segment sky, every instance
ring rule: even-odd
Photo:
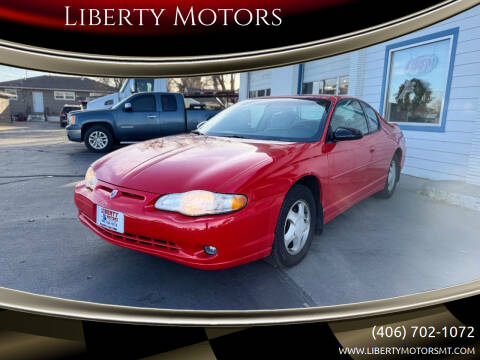
[[[23,78],[25,77],[25,73],[27,77],[29,77],[38,76],[47,74],[47,73],[31,70],[26,70],[24,69],[0,65],[0,82],[13,80]]]

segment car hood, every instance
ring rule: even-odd
[[[83,116],[87,117],[89,116],[93,116],[97,117],[99,115],[108,114],[106,113],[111,113],[112,110],[110,109],[86,109],[82,110],[79,110],[71,111],[69,114],[82,117]]]
[[[105,156],[94,163],[93,167],[99,180],[118,186],[160,194],[182,192],[199,189],[220,192],[232,192],[237,190],[258,171],[291,151],[293,143],[222,138],[188,134],[152,140],[126,147]]]

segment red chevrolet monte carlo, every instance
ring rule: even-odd
[[[405,140],[399,128],[386,122],[370,105],[354,98],[337,96],[296,96],[260,98],[241,102],[220,113],[192,133],[157,139],[126,147],[102,157],[88,169],[85,180],[75,187],[75,202],[78,208],[80,221],[102,238],[116,245],[166,258],[179,263],[202,269],[219,269],[238,265],[271,255],[278,265],[291,266],[302,260],[308,251],[316,229],[320,231],[323,225],[359,201],[374,194],[387,199],[394,192],[405,157]]]

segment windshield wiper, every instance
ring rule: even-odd
[[[191,133],[199,135],[203,135],[203,133],[202,133],[198,130],[192,130]]]
[[[246,139],[247,137],[239,135],[231,134],[233,135],[220,135],[218,136],[224,137],[235,138]]]

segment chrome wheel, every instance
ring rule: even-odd
[[[287,252],[291,255],[296,255],[302,250],[308,238],[311,224],[311,215],[308,203],[304,200],[298,200],[291,206],[287,215],[284,227],[284,241]]]
[[[393,189],[395,185],[396,177],[396,170],[397,172],[396,161],[394,160],[392,160],[390,166],[387,179],[387,188],[390,193]]]
[[[108,142],[109,141],[107,136],[104,132],[100,131],[94,131],[88,136],[88,141],[91,147],[97,150],[101,150],[105,148],[107,146]]]

